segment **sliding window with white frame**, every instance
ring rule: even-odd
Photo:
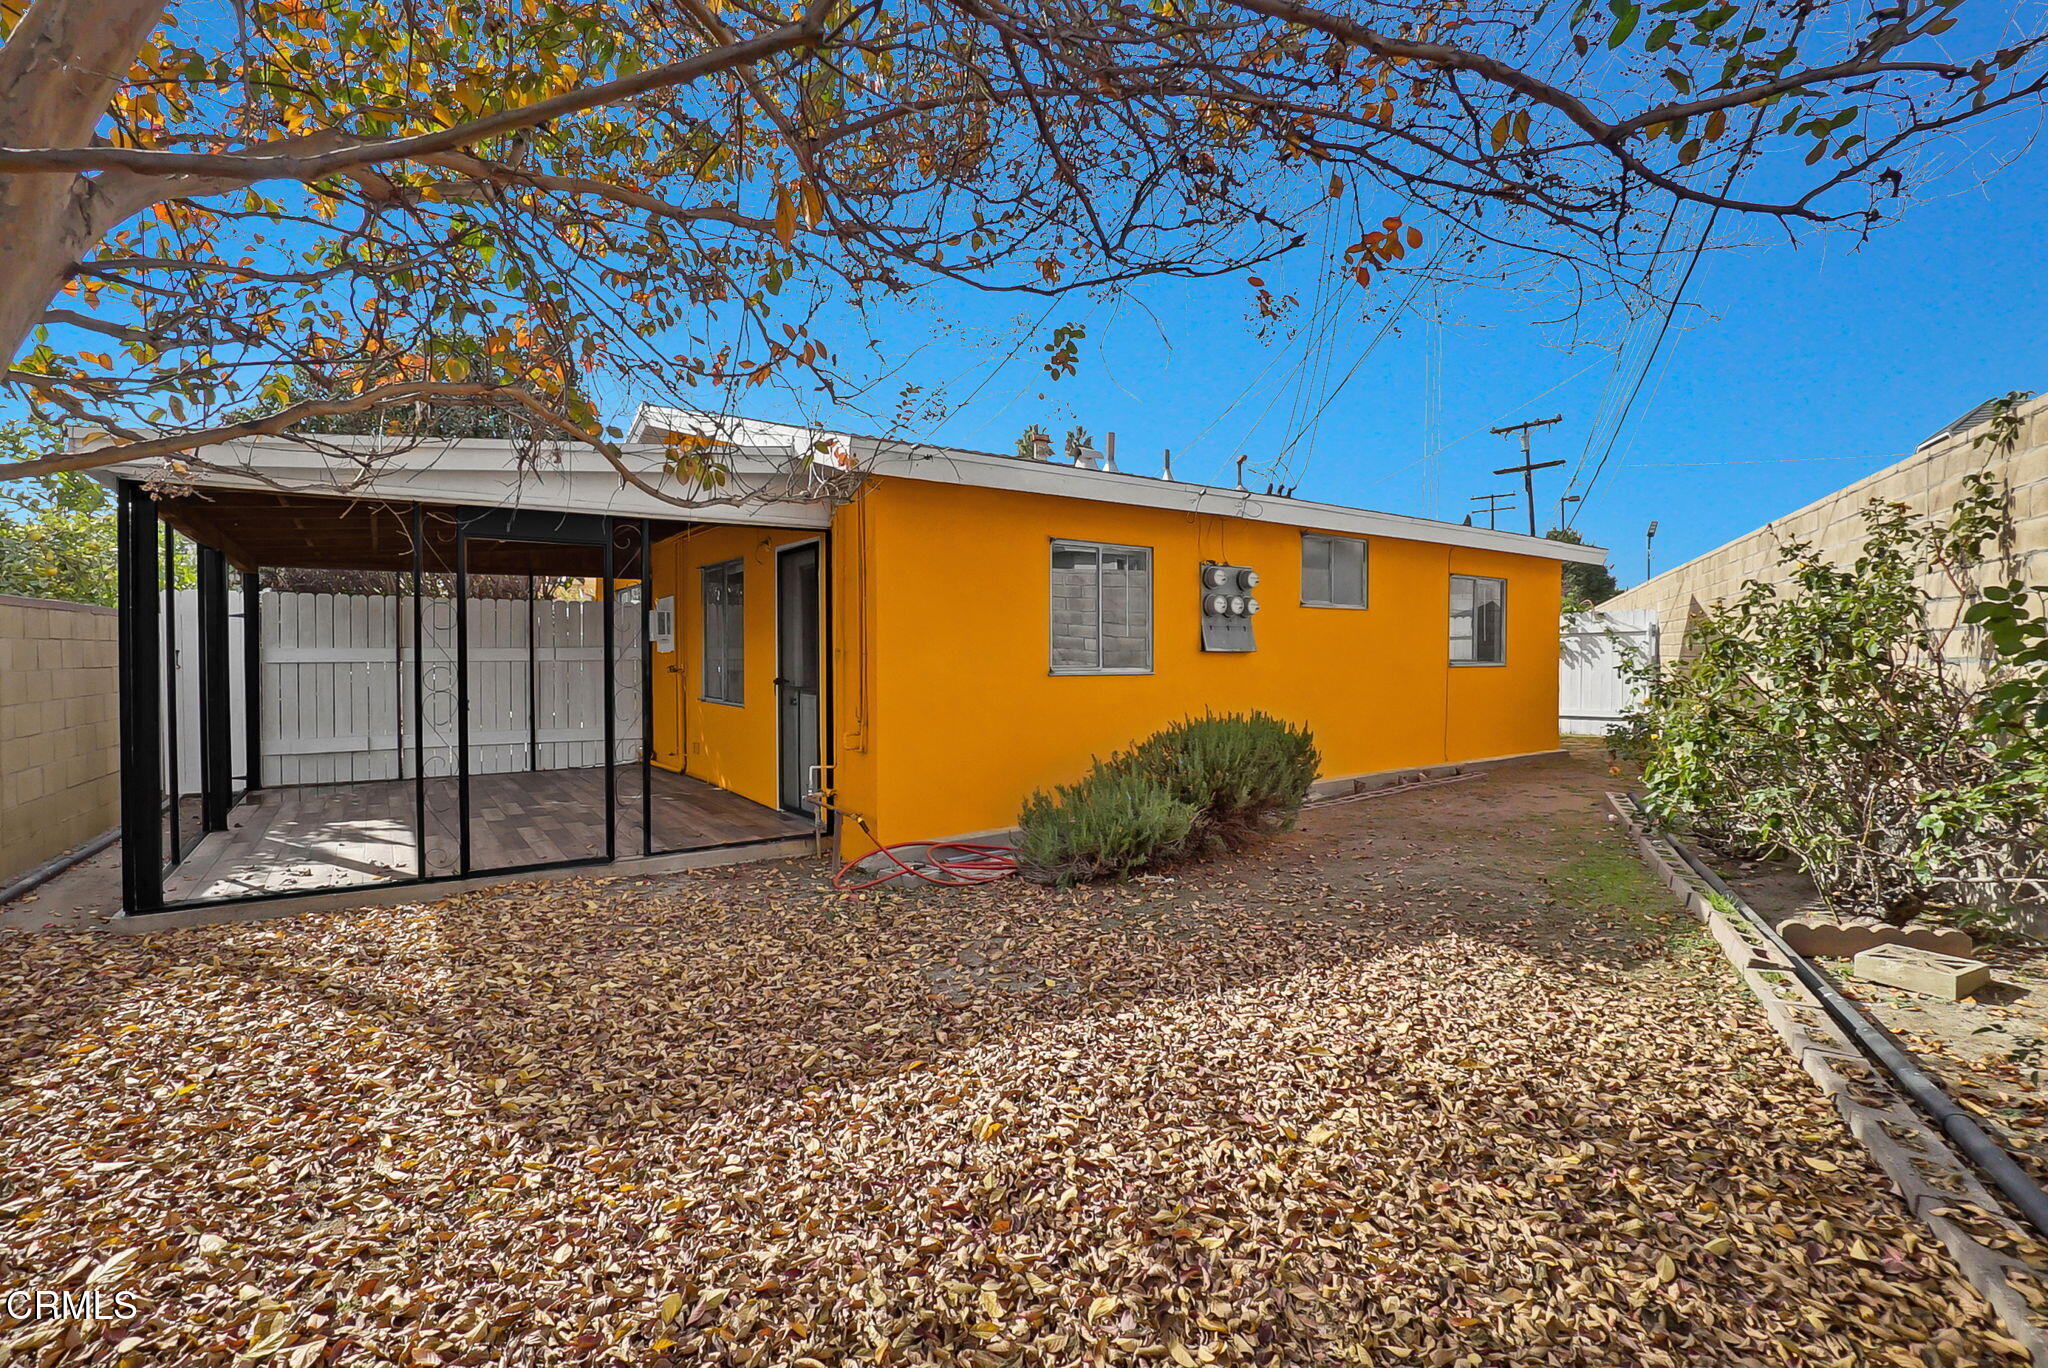
[[[1452,574],[1450,578],[1450,663],[1454,665],[1500,665],[1505,663],[1505,579]]]
[[[1147,674],[1152,670],[1152,551],[1148,548],[1056,540],[1051,546],[1050,671],[1056,675]]]

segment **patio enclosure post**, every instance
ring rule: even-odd
[[[118,485],[116,547],[117,573],[122,884],[124,913],[151,912],[161,906],[163,847],[161,721],[163,700],[157,641],[160,627],[156,579],[158,575],[158,522],[155,508],[136,483],[124,480]]]
[[[642,856],[653,855],[651,761],[653,730],[651,610],[652,606],[651,519],[642,518],[639,525],[640,640],[642,718],[641,723],[640,770],[642,821]]]
[[[226,831],[232,791],[232,758],[227,563],[220,549],[201,543],[196,546],[199,663],[197,673],[199,699],[202,827],[205,832]]]
[[[414,758],[416,877],[423,879],[429,877],[427,858],[427,812],[424,759],[425,714],[422,623],[421,577],[424,535],[422,506],[415,502],[410,508],[411,553],[410,576],[412,603],[411,613]]]
[[[261,760],[263,695],[262,680],[260,581],[255,571],[245,571],[241,579],[244,655],[245,792],[254,793],[262,787],[262,764]]]
[[[538,704],[536,631],[537,623],[536,592],[536,576],[528,573],[526,580],[527,701],[528,721],[528,772],[538,772]]]
[[[180,697],[177,652],[179,625],[176,600],[176,532],[167,525],[162,525],[163,557],[161,580],[163,609],[161,630],[163,661],[162,683],[156,703],[163,710],[162,725],[165,750],[165,783],[168,789],[170,863],[174,865],[183,859],[182,822],[182,783],[179,726]],[[157,516],[153,504],[149,506],[152,518]]]
[[[459,523],[456,536],[455,614],[457,709],[458,846],[460,874],[466,878],[472,873],[470,769],[470,703],[468,605],[468,527]]]
[[[611,861],[617,858],[616,821],[615,728],[616,724],[615,597],[615,521],[607,517],[603,523],[602,571],[603,575],[602,619],[603,658],[602,682],[603,704],[605,823],[605,859]]]

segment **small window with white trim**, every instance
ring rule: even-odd
[[[1304,606],[1358,608],[1367,607],[1367,544],[1364,540],[1303,532],[1302,537],[1302,576],[1301,601]]]
[[[1151,551],[1146,548],[1056,540],[1051,547],[1051,601],[1050,670],[1056,674],[1149,673],[1152,661]]]
[[[1455,665],[1499,665],[1505,662],[1505,580],[1452,574],[1450,578],[1450,662]]]
[[[700,574],[703,616],[703,699],[707,701],[743,705],[744,637],[744,561],[736,559],[701,567]]]

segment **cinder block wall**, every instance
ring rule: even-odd
[[[41,862],[118,824],[118,730],[116,616],[110,608],[0,595],[0,886]]]
[[[2006,484],[2015,534],[2006,556],[1983,568],[1979,583],[2018,577],[2030,584],[2048,582],[2048,396],[2020,405],[2021,432],[2010,456],[1996,456],[1989,445],[1973,445],[1989,429],[1985,424],[1926,446],[1911,456],[1719,548],[1658,575],[1602,604],[1603,610],[1652,609],[1658,613],[1661,653],[1667,661],[1681,655],[1687,619],[1695,604],[1705,606],[1735,596],[1747,580],[1782,580],[1777,552],[1788,541],[1805,541],[1837,564],[1853,559],[1864,535],[1861,512],[1872,499],[1902,503],[1920,514],[1948,509],[1960,495],[1965,477],[1988,469]],[[1950,642],[1949,658],[1974,663],[1982,646],[1978,632],[1959,632]],[[1954,589],[1945,583],[1934,585],[1939,624],[1949,622],[1956,604]]]

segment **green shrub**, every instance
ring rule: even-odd
[[[1986,556],[2009,530],[2004,489],[1981,473],[1966,480],[1964,497],[1945,515],[1923,516],[1875,500],[1864,512],[1865,536],[1852,564],[1835,564],[1797,540],[1781,548],[1779,582],[1750,581],[1728,600],[1702,609],[1689,621],[1687,656],[1640,673],[1646,691],[1616,749],[1642,764],[1644,801],[1655,818],[1734,852],[1791,855],[1836,912],[1967,918],[1980,909],[2048,896],[2048,659],[2048,629],[2037,585],[1992,582]]]
[[[1021,813],[1020,863],[1032,877],[1064,885],[1091,879],[1122,877],[1216,849],[1240,847],[1259,835],[1291,825],[1320,766],[1309,732],[1263,713],[1186,718],[1095,767],[1078,783],[1031,795]]]
[[[1187,850],[1199,816],[1193,805],[1173,797],[1160,783],[1139,773],[1098,765],[1077,783],[1057,787],[1052,795],[1035,791],[1023,805],[1018,860],[1028,877],[1065,886],[1080,881],[1123,877],[1144,868],[1171,862]]]
[[[1292,825],[1321,762],[1309,732],[1260,711],[1245,715],[1211,715],[1185,719],[1151,736],[1112,763],[1157,780],[1176,798],[1192,805],[1198,811],[1196,838],[1203,843],[1235,848],[1258,836]]]

